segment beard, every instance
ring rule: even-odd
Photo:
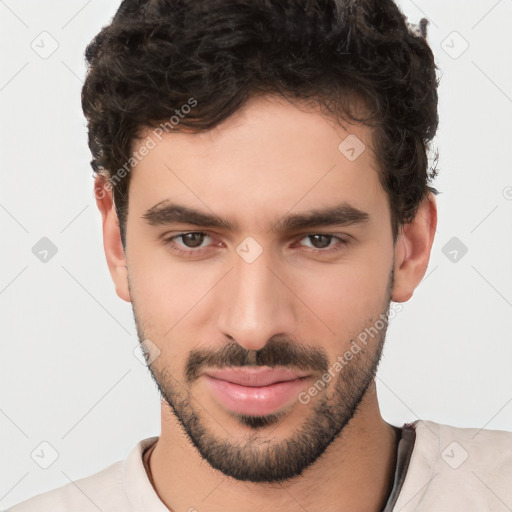
[[[319,458],[342,432],[356,413],[370,386],[374,381],[381,357],[387,329],[393,282],[393,270],[389,279],[385,305],[379,318],[382,328],[375,329],[375,320],[370,319],[360,332],[370,329],[377,330],[371,341],[362,348],[332,377],[332,367],[325,351],[319,348],[300,344],[282,337],[272,337],[260,351],[247,350],[234,341],[224,345],[220,350],[214,351],[207,349],[194,350],[189,353],[184,370],[184,384],[177,379],[168,368],[159,368],[154,363],[147,365],[162,398],[173,412],[187,437],[203,459],[213,468],[239,481],[274,483],[283,482],[299,476]],[[280,441],[268,441],[268,427],[281,423],[290,413],[288,409],[264,416],[248,415],[228,412],[240,424],[250,428],[252,433],[241,442],[234,441],[227,433],[225,440],[216,436],[205,421],[208,414],[189,391],[191,386],[201,375],[203,369],[213,368],[255,366],[283,367],[296,370],[306,370],[319,377],[331,374],[331,385],[324,384],[325,388],[307,403],[312,410],[302,425],[294,430],[292,435]],[[135,305],[132,304],[139,340],[146,340],[137,317]],[[350,346],[340,340],[343,354]],[[308,406],[293,404],[291,408]],[[353,337],[349,343],[357,343]]]

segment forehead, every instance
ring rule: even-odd
[[[359,124],[341,126],[332,119],[281,98],[261,97],[252,100],[227,120],[210,131],[198,133],[175,132],[158,134],[148,128],[134,147],[136,152],[145,144],[153,148],[133,167],[129,192],[130,208],[147,209],[163,201],[170,201],[210,210],[223,217],[235,219],[243,224],[244,219],[254,226],[283,215],[286,211],[301,211],[335,205],[345,201],[360,209],[375,213],[387,207],[386,196],[380,185],[377,163],[372,147],[372,133],[370,128]]]

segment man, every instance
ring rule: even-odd
[[[429,183],[437,172],[428,166],[428,151],[438,125],[435,63],[426,39],[426,20],[412,28],[391,0],[326,0],[286,2],[278,0],[125,0],[110,25],[104,28],[87,49],[89,70],[82,97],[96,177],[95,196],[102,216],[105,253],[118,296],[132,304],[138,333],[151,373],[162,394],[162,435],[140,441],[127,458],[94,475],[16,505],[12,511],[296,511],[395,511],[509,510],[512,505],[512,433],[457,428],[422,420],[398,428],[382,420],[374,383],[389,320],[397,305],[409,300],[427,268],[437,221],[436,201]]]

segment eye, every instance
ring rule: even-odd
[[[308,240],[309,240],[314,248],[318,249],[322,249],[328,247],[333,238],[334,237],[330,235],[318,234],[314,234],[312,235],[308,235],[304,238]]]
[[[173,239],[181,239],[185,247],[190,248],[195,248],[200,247],[204,240],[208,235],[204,233],[198,232],[189,232],[191,233],[186,233],[173,237]]]
[[[165,245],[169,246],[171,250],[180,255],[189,255],[202,252],[202,249],[206,249],[207,246],[211,244],[212,237],[202,232],[188,232],[184,233],[180,233],[167,238],[163,241]],[[209,244],[203,245],[205,241],[209,241]]]
[[[343,238],[329,234],[309,234],[298,241],[301,247],[307,247],[316,252],[329,253],[341,250],[347,245],[349,244],[349,241]],[[299,242],[306,241],[306,245]]]

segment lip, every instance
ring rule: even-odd
[[[284,368],[259,367],[253,368],[242,368],[214,369],[206,371],[204,375],[232,383],[250,387],[261,387],[266,386],[280,382],[292,381],[310,375],[306,372],[299,372]]]
[[[233,412],[240,414],[261,416],[274,413],[297,400],[298,394],[303,387],[310,374],[279,368],[260,367],[256,368],[229,369],[223,370],[210,370],[205,373],[204,377],[211,392],[216,400],[225,407]]]

